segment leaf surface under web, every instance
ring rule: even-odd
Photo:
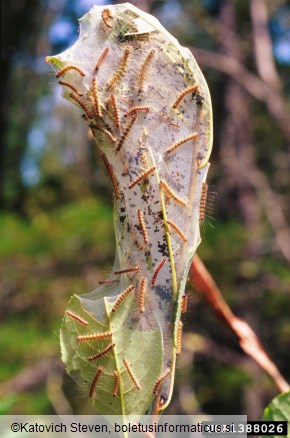
[[[115,196],[114,217],[116,240],[116,258],[111,274],[103,281],[108,282],[87,295],[72,296],[61,329],[62,356],[68,371],[92,397],[98,414],[141,414],[166,408],[172,395],[177,350],[181,336],[180,330],[181,305],[189,266],[200,240],[199,224],[204,215],[208,161],[212,145],[212,120],[210,95],[204,78],[190,51],[180,46],[176,39],[167,32],[154,17],[126,3],[108,7],[95,6],[80,21],[80,35],[75,44],[63,53],[47,59],[55,68],[64,88],[64,97],[80,107],[96,141],[98,151],[112,181]],[[77,340],[79,336],[93,335],[98,333],[111,333],[110,338]],[[118,396],[113,396],[116,371],[120,380]],[[111,348],[96,360],[88,360],[94,355],[100,354],[113,344]],[[102,370],[96,382],[95,375],[101,365]]]

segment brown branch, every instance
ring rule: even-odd
[[[12,393],[30,390],[31,389],[40,385],[47,380],[48,376],[53,373],[60,372],[63,370],[63,366],[59,360],[55,358],[51,358],[47,357],[47,358],[25,368],[20,371],[17,375],[13,377],[9,380],[0,384],[0,398]]]
[[[231,56],[227,55],[217,52],[213,52],[203,49],[188,47],[193,53],[198,63],[215,69],[224,73],[228,75],[234,79],[248,91],[252,96],[261,101],[265,101],[265,84],[255,75],[249,71],[236,59]]]
[[[272,379],[280,392],[285,392],[290,389],[289,385],[285,380],[275,365],[268,356],[256,335],[247,323],[234,315],[222,296],[221,292],[203,263],[199,257],[195,254],[190,270],[190,277],[192,282],[198,291],[202,293],[218,316],[235,334],[238,337],[240,345],[244,352],[252,358]]]
[[[73,411],[64,393],[62,387],[63,389],[64,369],[59,369],[61,370],[54,371],[47,376],[46,385],[46,390],[47,396],[51,403],[57,415],[72,415]]]
[[[249,162],[244,168],[248,170],[245,175],[255,189],[259,200],[263,206],[268,220],[275,234],[276,245],[283,255],[286,260],[290,263],[290,231],[279,197],[273,192],[267,179],[263,173],[255,166],[251,166]]]
[[[268,27],[268,17],[266,5],[264,0],[250,0],[250,12],[252,21],[253,29],[254,50],[257,69],[259,76],[264,82],[277,89],[281,89],[281,85],[274,61],[272,43]]]
[[[286,138],[290,141],[290,125],[288,116],[289,108],[282,95],[274,88],[249,71],[236,59],[230,56],[219,53],[212,52],[207,50],[190,47],[189,48],[193,53],[199,64],[216,69],[230,76],[252,95],[256,99],[266,103],[269,111],[284,134]]]

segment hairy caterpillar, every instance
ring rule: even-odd
[[[65,313],[72,318],[76,320],[82,324],[86,326],[88,325],[88,322],[79,316],[72,312],[68,310],[67,309]]]
[[[136,272],[140,271],[140,267],[136,266],[132,266],[134,267],[130,267],[115,271],[115,275],[117,275],[127,273]]]
[[[167,222],[177,233],[183,241],[183,242],[187,242],[187,239],[185,235],[180,229],[173,221],[167,220]]]
[[[111,95],[111,100],[114,111],[114,121],[117,128],[121,127],[120,126],[120,118],[118,109],[115,97],[114,95]]]
[[[160,385],[171,373],[171,372],[170,368],[167,368],[165,372],[156,380],[153,390],[153,394],[156,396]]]
[[[145,171],[140,175],[133,180],[129,185],[128,188],[130,189],[132,188],[144,179],[149,175],[157,169],[155,168],[157,167],[153,166],[152,167]]]
[[[89,357],[89,361],[93,361],[97,359],[102,357],[109,352],[115,347],[115,343],[113,343],[111,344],[104,349],[104,350],[97,354]]]
[[[118,309],[122,302],[128,294],[134,290],[136,288],[132,285],[128,287],[128,288],[124,290],[115,303],[112,309],[113,314]]]
[[[91,110],[88,107],[86,103],[81,100],[78,96],[73,94],[74,93],[70,93],[70,97],[78,103],[84,111],[90,120],[91,119],[93,118],[93,114]]]
[[[110,29],[113,27],[111,23],[110,24],[109,19],[112,19],[113,17],[112,13],[111,12],[108,8],[105,8],[102,13],[102,19],[106,27]]]
[[[92,82],[92,90],[94,103],[94,107],[97,117],[102,118],[103,114],[102,113],[100,101],[98,94],[98,88],[97,84],[96,79],[97,78],[93,77]]]
[[[57,73],[56,74],[56,78],[58,78],[62,76],[70,70],[74,70],[78,72],[80,75],[84,77],[85,75],[85,73],[80,68],[73,65],[68,65],[70,66],[65,67],[62,69]]]
[[[137,114],[135,113],[134,113],[131,119],[126,126],[118,143],[116,149],[117,152],[120,151],[120,150],[124,143],[134,122],[135,122],[137,118]]]
[[[134,374],[127,360],[124,357],[123,362],[133,383],[136,388],[136,389],[140,390],[141,388],[140,384],[139,383],[134,375]]]
[[[150,107],[146,106],[141,107],[141,106],[139,107],[134,107],[128,110],[124,115],[124,117],[126,117],[139,111],[146,111],[146,112],[150,111]]]
[[[60,79],[59,84],[70,88],[71,89],[77,94],[81,97],[83,96],[83,93],[82,93],[73,85],[67,82],[63,81],[61,81]]]
[[[141,232],[143,236],[144,242],[146,244],[150,243],[149,242],[149,238],[145,223],[144,218],[144,214],[142,210],[138,210],[137,213],[139,221]]]
[[[190,87],[189,87],[182,91],[178,96],[175,101],[172,105],[172,108],[176,109],[180,103],[183,98],[188,94],[191,93],[195,93],[198,89],[199,88],[195,85]]]
[[[128,63],[128,59],[130,55],[132,50],[131,47],[127,47],[124,52],[123,58],[121,59],[119,67],[109,81],[107,86],[108,90],[113,90],[121,79],[125,73]]]
[[[114,375],[115,381],[113,392],[113,397],[116,397],[118,392],[119,386],[119,376],[117,371],[114,371]]]
[[[155,51],[156,50],[151,50],[147,56],[141,67],[138,82],[138,91],[141,92],[146,78],[146,76],[148,73],[149,65],[154,55]]]
[[[99,281],[99,284],[109,284],[118,283],[121,281],[118,279],[110,279],[106,280],[103,280]]]
[[[145,301],[145,293],[147,285],[147,281],[146,277],[142,276],[140,282],[139,291],[138,308],[140,313],[144,313],[145,309],[144,303]]]
[[[161,179],[160,184],[161,187],[164,188],[168,196],[175,200],[177,203],[184,207],[186,206],[186,202],[179,197],[169,186],[167,182]]]
[[[183,324],[180,320],[178,324],[177,335],[177,340],[176,351],[176,355],[180,355],[182,347],[182,338],[183,328]]]
[[[84,335],[77,336],[77,340],[79,341],[83,341],[98,340],[104,339],[112,337],[112,332],[102,332],[104,333],[99,333]]]
[[[109,162],[105,154],[102,154],[102,158],[107,171],[110,176],[112,183],[115,195],[115,199],[119,199],[120,195],[119,187],[117,179],[113,169],[113,167]],[[116,282],[116,280],[110,280],[110,282]],[[99,284],[103,284],[105,283],[101,283]]]
[[[94,395],[96,386],[99,379],[104,369],[104,367],[103,366],[99,366],[97,370],[93,380],[90,387],[89,396],[90,397],[92,398]]]
[[[201,196],[199,208],[199,221],[202,222],[204,221],[205,217],[205,212],[207,196],[208,189],[208,185],[205,183],[203,183],[202,187],[202,191]]]
[[[181,139],[173,144],[170,148],[166,150],[166,154],[167,152],[168,154],[172,152],[181,145],[191,140],[196,138],[198,134],[196,133],[192,133],[192,134],[182,139]]]
[[[151,282],[152,285],[154,285],[156,281],[158,275],[160,271],[166,262],[166,259],[163,258],[157,266],[155,270],[154,271]]]
[[[95,69],[97,71],[98,71],[101,65],[104,61],[108,54],[110,49],[107,47],[102,53],[99,58],[96,64]]]

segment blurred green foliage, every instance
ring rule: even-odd
[[[3,256],[14,256],[18,254],[24,254],[28,257],[34,257],[40,259],[48,256],[52,258],[58,258],[63,261],[72,262],[80,252],[90,247],[106,245],[106,250],[112,250],[112,225],[111,221],[112,215],[112,211],[109,206],[95,199],[87,197],[77,202],[71,203],[51,212],[49,211],[39,211],[32,217],[22,221],[16,214],[5,213],[0,216],[1,242],[0,254]]]
[[[97,279],[101,277],[100,267],[110,266],[115,248],[112,212],[111,208],[106,202],[87,196],[77,202],[73,202],[48,212],[40,210],[31,217],[22,218],[14,213],[8,212],[0,214],[0,246],[1,276],[8,295],[3,300],[1,313],[4,321],[1,326],[0,345],[1,356],[0,367],[0,381],[4,381],[16,375],[28,366],[32,366],[43,358],[59,357],[59,328],[66,302],[74,291],[87,291],[88,284],[97,285]],[[12,412],[20,412],[28,414],[53,412],[46,394],[43,390],[20,393],[9,403],[10,397],[7,398],[7,405],[13,404]],[[83,274],[85,270],[87,279]]]

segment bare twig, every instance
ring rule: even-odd
[[[62,388],[63,386],[64,370],[57,370],[56,372],[50,373],[47,377],[46,386],[46,390],[47,396],[51,403],[57,415],[72,415],[73,411],[64,393]]]
[[[276,245],[290,265],[290,230],[281,205],[279,197],[273,192],[267,179],[263,173],[256,166],[252,166],[248,164],[245,168],[248,170],[245,175],[251,184],[255,189],[259,200],[263,207],[269,222],[275,234]]]
[[[192,282],[199,292],[203,294],[220,319],[233,331],[238,338],[240,345],[244,352],[250,356],[271,378],[280,392],[285,392],[290,389],[289,385],[285,380],[275,365],[268,356],[256,335],[247,323],[234,315],[224,299],[218,287],[212,277],[199,257],[196,255],[193,260],[190,270],[190,277]]]
[[[274,88],[249,71],[236,59],[230,56],[219,53],[212,52],[207,50],[189,47],[200,64],[213,68],[228,75],[241,85],[245,89],[256,99],[266,103],[269,111],[284,134],[286,138],[290,141],[290,127],[288,114],[289,112],[289,107],[280,93]]]
[[[262,101],[265,101],[265,84],[255,75],[249,71],[236,59],[228,55],[223,54],[218,52],[213,52],[203,49],[189,47],[198,61],[198,63],[215,69],[224,73],[228,75],[237,81],[241,85],[255,98]]]
[[[274,61],[273,54],[272,43],[268,27],[268,17],[266,5],[264,0],[250,0],[250,10],[253,28],[254,51],[257,69],[259,76],[264,82],[277,89],[281,89],[281,85]]]
[[[24,391],[29,390],[42,384],[45,382],[50,374],[58,372],[61,372],[64,368],[60,361],[55,358],[50,358],[46,357],[46,358],[38,362],[23,369],[15,376],[9,380],[0,384],[0,398],[12,393]]]

